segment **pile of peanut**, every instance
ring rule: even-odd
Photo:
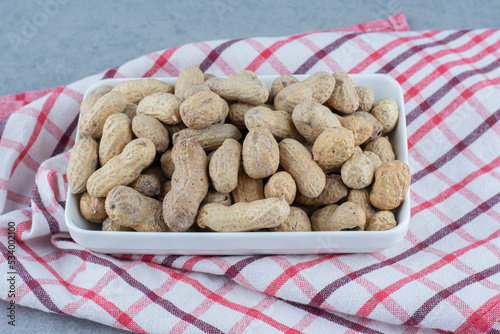
[[[102,225],[102,231],[205,231],[231,232],[244,231],[294,231],[387,230],[398,225],[392,211],[403,202],[411,177],[408,166],[395,158],[391,143],[386,136],[396,127],[399,113],[397,103],[388,97],[375,102],[375,93],[368,87],[356,87],[348,74],[319,72],[311,75],[301,82],[292,76],[284,75],[277,77],[269,90],[252,71],[243,71],[223,79],[204,73],[195,65],[181,70],[175,86],[155,79],[125,81],[114,87],[102,86],[86,97],[81,103],[80,136],[73,149],[68,166],[68,181],[72,194],[80,194],[80,212],[88,221]]]

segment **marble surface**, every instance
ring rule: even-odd
[[[404,11],[412,30],[500,28],[500,1],[475,0],[459,0],[451,2],[404,0],[325,1],[321,0],[300,1],[296,0],[253,1],[233,0],[198,1],[194,0],[176,1],[151,0],[147,1],[113,1],[38,0],[34,1],[0,1],[0,95],[60,86],[120,64],[147,53],[185,43],[207,40],[246,37],[287,35],[315,29],[325,30],[381,18]],[[61,333],[72,334],[94,332],[108,334],[126,332],[87,320],[53,314],[25,307],[16,306],[16,328],[7,325],[5,315],[0,318],[0,333]],[[6,315],[6,303],[0,300],[0,307]]]

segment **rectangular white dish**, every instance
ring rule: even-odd
[[[165,255],[169,254],[190,255],[230,255],[253,254],[307,254],[330,253],[363,253],[376,251],[393,246],[403,239],[408,229],[410,218],[410,190],[408,190],[405,201],[394,212],[399,225],[389,231],[276,232],[243,232],[227,233],[193,232],[160,233],[156,232],[112,232],[99,230],[100,225],[89,222],[80,214],[79,205],[80,195],[73,195],[68,191],[65,214],[65,218],[71,237],[79,244],[93,251],[104,253],[150,254]],[[395,129],[389,136],[397,159],[408,164],[408,152],[403,91],[397,81],[385,75],[377,74],[351,75],[356,86],[366,86],[374,91],[376,101],[382,98],[393,98],[399,106],[399,120]],[[108,79],[97,82],[86,91],[85,97],[101,86],[106,85],[115,86],[121,82],[134,79]],[[276,76],[259,76],[260,80],[270,87]],[[155,78],[175,85],[176,78]],[[308,75],[294,75],[301,81]]]

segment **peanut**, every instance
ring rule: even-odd
[[[357,110],[360,111],[368,112],[372,109],[375,102],[375,93],[369,88],[361,86],[360,86],[355,87],[355,88],[357,96],[358,96],[359,106]]]
[[[248,103],[236,102],[238,103],[234,103],[229,106],[228,121],[230,123],[237,127],[240,131],[246,129],[245,120],[245,116],[247,112],[251,109],[255,107],[255,105],[247,104]]]
[[[368,186],[372,183],[375,171],[376,171],[376,166],[371,158],[363,152],[364,153],[355,153],[342,165],[341,172],[342,180],[344,184],[353,189],[362,189]]]
[[[132,140],[133,135],[131,127],[131,122],[127,115],[121,113],[117,113],[108,117],[103,128],[103,134],[99,144],[99,160],[102,167],[112,158],[120,154],[128,143]]]
[[[234,203],[243,202],[251,202],[265,198],[263,180],[261,179],[254,179],[248,176],[244,171],[245,170],[240,170],[238,177],[238,182],[236,188],[231,192],[233,199]]]
[[[154,118],[165,124],[173,125],[181,123],[180,108],[182,102],[180,98],[172,94],[168,93],[159,92],[147,96],[138,103],[136,113],[153,117]]]
[[[324,130],[336,127],[340,127],[341,125],[339,121],[330,110],[330,109],[316,102],[311,101],[307,101],[298,104],[294,109],[292,115],[292,121],[299,133],[309,142],[313,143]]]
[[[298,79],[292,76],[286,75],[281,75],[274,79],[271,87],[269,95],[268,102],[272,103],[273,102],[276,95],[284,88],[294,83],[298,83],[299,81]]]
[[[162,154],[160,159],[161,167],[163,173],[166,177],[167,178],[171,179],[175,169],[175,166],[172,159],[172,150],[169,149]]]
[[[312,101],[320,104],[324,104],[328,100],[332,93],[336,85],[336,78],[328,73],[326,72],[318,72],[311,75],[301,83],[311,88],[312,94]]]
[[[365,214],[362,208],[358,205],[354,203],[350,202],[345,202],[339,206],[332,216],[331,219],[333,230],[364,230],[366,222]]]
[[[357,204],[350,202],[346,202],[338,206],[334,204],[317,211],[312,215],[311,220],[313,230],[322,231],[333,231],[364,230],[366,222],[366,218],[363,210]]]
[[[289,85],[278,92],[274,100],[276,109],[285,111],[291,114],[297,104],[307,101],[313,101],[322,104],[328,100],[335,86],[335,78],[331,75],[325,72],[318,72],[308,77],[302,82]]]
[[[281,110],[276,110],[274,111],[267,107],[263,106],[258,106],[247,111],[245,118],[245,125],[250,130],[256,127],[263,127],[268,129],[278,141],[288,138],[294,139],[300,142],[305,143],[304,139],[297,130],[294,125],[290,114]]]
[[[358,109],[359,105],[358,97],[356,91],[355,86],[351,78],[347,74],[339,72],[332,74],[335,79],[335,87],[333,90],[332,94],[328,100],[329,105],[341,112],[345,114],[350,114],[354,112]]]
[[[310,219],[313,231],[330,231],[334,230],[332,224],[331,218],[334,213],[338,209],[339,205],[335,204],[332,204],[320,209],[315,211],[311,216]]]
[[[209,173],[213,186],[218,192],[225,193],[229,193],[237,187],[238,181],[238,175],[241,163],[241,150],[242,152],[241,144],[237,141],[233,139],[226,139],[222,145],[215,152],[209,163]]]
[[[149,95],[162,92],[174,94],[174,85],[166,83],[159,80],[150,78],[150,79],[129,80],[121,83],[114,87],[112,91],[115,91],[123,93],[127,101],[128,102],[137,104],[144,98]]]
[[[154,143],[155,149],[157,153],[162,153],[166,151],[168,147],[170,142],[169,135],[167,129],[163,126],[161,122],[154,118],[153,117],[141,114],[137,114],[132,121],[132,130],[135,135],[139,138],[148,138]]]
[[[130,187],[142,194],[149,197],[153,197],[159,195],[161,191],[161,184],[158,178],[154,175],[142,174],[135,180],[130,184]]]
[[[210,89],[221,97],[227,100],[232,100],[255,105],[264,104],[267,100],[269,95],[269,91],[265,85],[253,74],[248,71],[245,72],[231,75],[225,79],[221,78],[213,77],[204,82]]]
[[[390,211],[380,211],[374,214],[366,228],[366,230],[371,231],[383,231],[391,229],[397,226],[397,223],[393,213]]]
[[[207,204],[200,209],[197,219],[198,226],[202,228],[208,228],[213,231],[220,232],[233,232],[250,231],[265,228],[272,228],[281,225],[286,219],[290,212],[290,208],[284,199],[270,198],[247,203],[243,202],[234,204],[228,207],[224,205],[213,203]]]
[[[215,124],[201,130],[191,129],[187,129],[181,130],[173,135],[173,138],[172,138],[174,146],[180,141],[192,138],[196,140],[202,147],[206,151],[211,151],[216,149],[221,146],[224,141],[231,138],[237,140],[238,140],[243,136],[240,132],[234,125],[230,124]]]
[[[203,91],[208,92],[211,90],[205,85],[196,85],[198,86],[193,86],[189,88],[185,91],[183,100],[185,100],[194,95]]]
[[[317,138],[313,145],[312,151],[314,158],[318,165],[324,167],[333,166],[345,162],[353,153],[355,145],[354,144],[354,136],[351,130],[340,127],[333,128],[324,130]]]
[[[369,139],[373,132],[373,124],[367,119],[362,117],[348,116],[342,118],[340,122],[341,122],[342,127],[347,128],[345,129],[351,130],[354,136],[354,145],[360,145]]]
[[[141,194],[137,191],[127,186],[118,185],[110,191],[106,198],[105,204],[106,212],[111,220],[122,226],[128,227],[140,232],[166,232],[170,230],[162,219],[162,206],[161,202],[153,198],[148,197]]]
[[[288,216],[282,224],[270,229],[272,231],[297,232],[312,231],[311,223],[308,216],[304,211],[299,208],[295,207],[290,207],[290,212]]]
[[[297,188],[302,195],[312,198],[319,196],[325,187],[326,179],[325,173],[321,169],[313,160],[310,151],[297,141],[293,139],[285,139],[279,143],[280,159],[280,164],[293,178],[297,184]]]
[[[364,149],[366,151],[372,152],[379,156],[382,163],[386,163],[395,160],[395,155],[393,150],[392,145],[387,137],[379,137],[374,140],[367,143]]]
[[[123,226],[114,221],[113,221],[108,217],[102,224],[102,230],[105,231],[133,231],[133,229],[128,227]]]
[[[89,221],[95,223],[102,223],[107,217],[105,209],[105,198],[101,197],[94,197],[88,194],[88,192],[84,192],[80,200],[80,211],[83,217]]]
[[[397,103],[393,99],[387,98],[383,98],[375,103],[371,111],[372,115],[382,124],[383,128],[383,134],[387,134],[394,129],[397,123],[399,116],[399,109]]]
[[[382,164],[375,173],[375,178],[370,195],[370,202],[377,208],[381,210],[391,210],[399,206],[404,199],[408,190],[411,180],[411,176],[409,168],[406,164],[398,160],[395,160],[390,162]]]
[[[98,88],[90,94],[81,102],[80,109],[81,115],[83,115],[88,112],[97,101],[100,98],[104,95],[111,91],[113,87],[108,85],[105,85]]]
[[[185,68],[180,72],[176,81],[175,90],[175,94],[179,99],[184,100],[184,96],[186,91],[191,87],[196,86],[203,85],[205,81],[203,72],[199,68],[199,66],[191,66]]]
[[[112,91],[101,97],[92,107],[92,108],[81,117],[79,125],[80,134],[85,137],[91,136],[96,139],[101,137],[104,125],[107,118],[113,114],[122,112],[127,107],[127,103],[123,94],[112,90]]]
[[[211,203],[216,203],[221,204],[227,206],[231,206],[233,203],[230,193],[223,193],[219,192],[212,188],[209,188],[207,194],[200,205],[203,206],[206,204]]]
[[[215,123],[223,123],[228,114],[229,110],[228,104],[220,97],[216,94],[210,91],[202,91],[195,94],[185,100],[180,107],[180,115],[182,120],[189,128],[196,129],[203,129]]]
[[[367,112],[363,111],[356,111],[349,116],[353,116],[360,117],[367,119],[372,123],[373,129],[371,134],[368,140],[373,140],[378,137],[382,134],[383,127],[381,123],[371,114]]]
[[[369,197],[369,190],[366,188],[362,189],[351,189],[347,198],[347,202],[352,202],[359,205],[365,213],[366,220],[366,224],[368,224],[373,216],[376,212],[376,209],[371,205]]]
[[[292,113],[294,109],[299,103],[313,100],[313,93],[312,88],[299,82],[288,85],[278,92],[274,99],[274,105],[277,110],[282,110],[290,114]]]
[[[80,138],[75,144],[72,150],[71,156],[70,156],[67,169],[67,175],[69,187],[72,194],[76,194],[84,192],[87,188],[87,182],[89,178],[95,171],[98,164],[98,144],[93,138]]]
[[[207,171],[207,157],[201,145],[195,140],[183,140],[174,145],[172,152],[172,158],[175,166],[175,170],[172,177],[172,182],[171,189],[166,195],[163,202],[163,216],[166,223],[173,231],[186,231],[195,221],[199,205],[207,194],[209,185]]]
[[[306,197],[299,193],[296,197],[295,201],[300,204],[314,206],[321,206],[328,205],[336,203],[347,196],[348,190],[346,186],[342,181],[340,175],[327,175],[325,187],[319,196],[315,198],[310,198]]]
[[[289,173],[284,171],[276,173],[270,177],[265,186],[264,189],[265,198],[281,198],[283,195],[287,204],[291,205],[295,199],[297,190],[295,181]]]
[[[127,144],[121,153],[117,156],[111,159],[103,166],[97,170],[88,178],[87,185],[87,189],[90,195],[97,197],[105,197],[114,186],[128,184],[135,180],[141,173],[143,169],[150,165],[154,160],[156,152],[153,142],[146,138],[141,138],[133,140]]]
[[[280,161],[278,144],[270,131],[265,128],[259,127],[255,127],[249,131],[242,145],[242,160],[244,169],[247,175],[255,179],[268,177],[274,174],[278,169]]]

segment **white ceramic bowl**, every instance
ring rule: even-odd
[[[93,251],[105,253],[155,254],[162,255],[172,254],[191,255],[283,254],[351,253],[374,252],[394,245],[403,239],[408,229],[410,217],[410,191],[408,190],[405,201],[394,212],[399,226],[387,231],[343,231],[293,232],[246,232],[224,233],[194,232],[163,233],[147,232],[116,232],[100,231],[100,226],[84,219],[79,210],[80,195],[74,195],[68,192],[65,215],[66,222],[72,238],[79,244]],[[387,76],[379,74],[351,75],[356,86],[365,86],[374,90],[376,100],[383,98],[393,98],[398,105],[400,114],[398,123],[390,138],[397,158],[408,165],[408,156],[406,126],[403,92],[397,81]],[[107,79],[96,83],[87,90],[85,97],[102,85],[114,86],[124,81],[137,79]],[[259,76],[260,80],[270,87],[276,76]],[[176,78],[156,78],[175,85]],[[301,81],[308,76],[302,75],[295,75]]]

